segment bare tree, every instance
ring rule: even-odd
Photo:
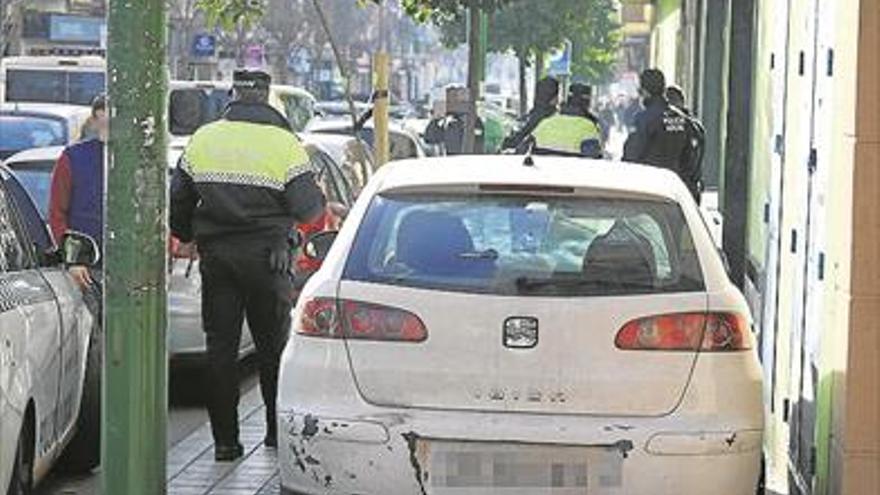
[[[190,67],[191,57],[190,53],[193,36],[196,28],[200,27],[198,22],[199,18],[199,13],[196,7],[197,0],[167,0],[167,11],[174,30],[177,32],[180,41],[177,46],[174,70],[177,77],[189,79],[190,74]]]

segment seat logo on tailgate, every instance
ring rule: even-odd
[[[515,349],[527,349],[534,348],[538,343],[538,330],[539,326],[537,318],[531,317],[511,317],[504,322],[503,337],[503,345],[508,348]]]

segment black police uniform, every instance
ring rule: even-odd
[[[275,443],[276,427],[275,408],[280,355],[287,340],[292,302],[292,285],[289,272],[291,249],[287,239],[295,222],[310,222],[324,211],[325,199],[310,170],[308,156],[282,115],[267,104],[236,102],[230,105],[221,120],[203,127],[194,135],[172,179],[171,196],[171,230],[182,242],[197,241],[202,281],[202,313],[207,345],[209,392],[208,408],[219,461],[240,456],[237,406],[239,398],[238,355],[243,320],[246,316],[258,353],[261,390],[266,407],[267,445]],[[227,449],[227,457],[221,460],[221,449]]]
[[[624,147],[623,161],[645,164],[667,169],[677,173],[691,190],[693,177],[690,171],[693,161],[690,153],[692,149],[688,118],[682,111],[671,105],[661,96],[653,96],[645,100],[645,109],[636,116],[635,131],[629,135]]]

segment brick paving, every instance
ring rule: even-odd
[[[274,449],[266,449],[262,443],[265,432],[264,410],[258,388],[254,388],[242,398],[239,410],[240,418],[240,439],[245,448],[245,456],[234,463],[215,463],[210,426],[205,424],[169,450],[167,465],[167,495],[276,495],[280,493],[276,453]]]

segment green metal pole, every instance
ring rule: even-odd
[[[165,493],[167,393],[166,324],[166,253],[167,173],[165,135],[165,109],[167,81],[165,0],[109,0],[108,77],[111,119],[107,184],[105,247],[105,323],[102,444],[102,494],[152,495]]]

